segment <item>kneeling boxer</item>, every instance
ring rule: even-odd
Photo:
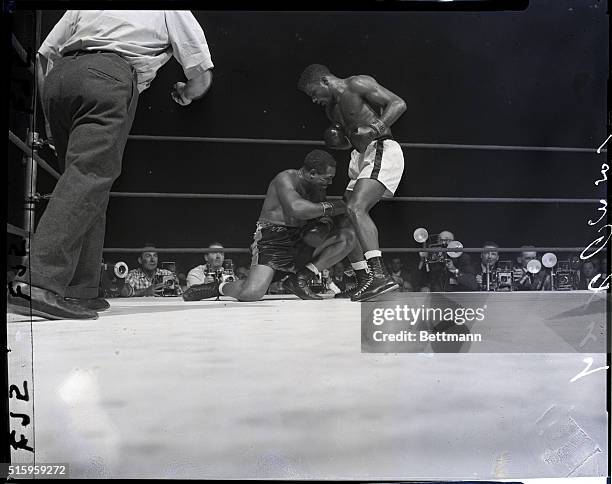
[[[326,151],[314,150],[307,154],[303,166],[298,170],[293,169],[282,171],[270,182],[259,218],[251,247],[252,255],[251,268],[247,279],[219,284],[215,282],[192,286],[182,295],[185,301],[199,300],[224,295],[233,297],[241,301],[256,301],[264,296],[277,271],[293,273],[284,283],[284,287],[302,299],[323,299],[309,289],[309,283],[324,269],[331,267],[349,254],[357,240],[351,227],[334,228],[329,218],[344,213],[346,205],[341,200],[325,202],[325,191],[335,175],[336,160]],[[309,262],[301,269],[296,268],[296,258],[305,244],[316,247]],[[311,225],[306,225],[308,220],[319,219]]]

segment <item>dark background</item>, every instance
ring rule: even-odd
[[[296,81],[305,65],[323,62],[339,77],[367,73],[406,100],[408,110],[392,128],[399,142],[557,146],[597,148],[606,137],[606,84],[608,76],[608,21],[605,1],[532,0],[524,12],[277,12],[193,11],[205,32],[215,65],[213,87],[206,97],[184,108],[170,100],[170,86],[184,77],[174,58],[159,71],[155,82],[141,95],[132,134],[319,140],[328,123],[322,108],[296,89]],[[396,196],[536,197],[605,197],[605,183],[595,188],[606,154],[414,149],[405,148],[405,172]],[[424,225],[431,234],[450,229],[465,246],[477,246],[490,239],[502,245],[586,246],[599,235],[586,221],[598,218],[597,205],[425,203],[388,202],[379,204],[371,213],[379,228],[381,247],[414,247],[413,230]],[[268,182],[281,170],[298,166],[311,147],[300,146],[129,141],[125,152],[123,172],[112,191],[227,193],[265,194]],[[204,247],[216,239],[228,247],[249,247],[262,201],[110,198],[106,247],[139,247],[150,241],[160,247]],[[26,115],[19,110],[20,103],[27,107],[27,74],[17,64],[12,71],[10,128],[24,139]],[[22,226],[21,204],[23,177],[19,153],[9,146],[9,222]],[[33,13],[21,11],[14,14],[13,32],[31,53],[35,37]],[[348,152],[335,152],[340,166],[330,194],[341,195],[347,183]],[[160,260],[177,260],[180,271],[199,263],[203,255],[163,255]],[[64,11],[43,11],[42,40],[47,34]],[[41,170],[37,191],[50,194],[55,182]],[[107,254],[109,260],[135,261],[135,255]],[[247,264],[247,255],[232,257]]]

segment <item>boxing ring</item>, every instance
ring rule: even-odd
[[[97,321],[29,321],[15,317],[8,327],[10,344],[33,342],[37,459],[42,462],[69,462],[73,477],[223,478],[354,479],[559,477],[604,476],[607,458],[605,371],[600,371],[570,382],[585,366],[584,357],[592,357],[593,369],[606,365],[605,354],[582,354],[561,346],[566,353],[458,353],[376,354],[360,352],[359,305],[346,300],[303,301],[291,296],[267,296],[257,303],[239,303],[226,298],[189,303],[173,298],[115,299]],[[578,309],[591,294],[573,294],[569,301],[561,293],[490,294],[490,298],[512,297],[495,323],[508,332],[516,331],[516,308],[547,299],[546,306],[556,314]],[[544,433],[548,425],[562,436],[555,440]],[[557,460],[545,458],[556,451],[560,456]],[[561,338],[549,329],[549,338]],[[429,296],[413,294],[420,301]],[[563,432],[571,423],[576,429]]]
[[[517,345],[514,352],[497,352],[493,338],[484,352],[438,352],[430,346],[417,353],[362,353],[362,305],[345,300],[302,301],[294,296],[266,296],[259,302],[241,303],[229,298],[186,303],[179,298],[137,298],[109,299],[111,308],[93,321],[51,321],[8,314],[7,341],[11,351],[8,373],[14,381],[30,378],[36,393],[30,404],[33,426],[22,431],[36,447],[36,462],[69,462],[71,477],[180,478],[379,479],[465,478],[470,479],[606,476],[609,451],[607,442],[606,375],[606,352],[588,352],[567,341],[581,340],[587,323],[595,322],[605,329],[594,337],[608,339],[608,301],[604,291],[486,293],[488,305],[496,308],[492,318],[504,337],[525,341],[536,325],[544,338],[558,343],[555,351],[540,352]],[[388,203],[560,203],[601,204],[598,198],[395,197]],[[324,145],[320,141],[229,138],[188,138],[130,135],[131,142],[246,143]],[[404,149],[416,148],[597,153],[591,148],[400,143]],[[193,193],[112,192],[110,196],[124,198],[217,198],[262,201],[263,195]],[[61,175],[37,154],[42,142],[31,136],[25,142],[9,130],[9,140],[26,154],[34,180],[37,166],[56,180]],[[32,212],[40,197],[33,186],[28,195],[25,227],[7,226],[8,233],[28,239],[33,231]],[[401,293],[414,306],[429,306],[436,293]],[[204,253],[207,248],[161,247],[159,253]],[[383,251],[402,253],[445,250],[419,247],[382,248]],[[472,293],[445,294],[455,304],[469,304]],[[581,252],[586,247],[537,247],[530,250]],[[107,247],[105,252],[138,253],[140,247]],[[14,462],[30,462],[31,455],[13,451]],[[225,253],[249,253],[246,247],[229,247]],[[462,252],[482,253],[482,247],[463,247]],[[521,247],[500,247],[499,252],[521,252]],[[561,325],[574,335],[563,335],[551,322]],[[23,402],[10,402],[15,412]]]

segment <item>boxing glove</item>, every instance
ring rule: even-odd
[[[325,130],[323,137],[326,145],[329,149],[343,150],[351,148],[351,144],[344,131],[341,125],[337,124],[334,124]]]
[[[346,203],[342,200],[335,200],[333,201],[326,201],[320,202],[321,206],[323,210],[323,217],[331,217],[342,214],[346,212]]]
[[[377,135],[376,131],[370,126],[363,126],[356,129],[352,132],[350,136],[350,140],[355,149],[360,153],[365,152],[369,144],[373,142],[376,139]]]

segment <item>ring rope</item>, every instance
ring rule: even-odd
[[[37,154],[32,152],[32,149],[23,141],[11,131],[9,129],[9,140],[11,141],[28,156],[32,156],[34,160],[38,163],[38,165],[46,171],[56,179],[60,179],[60,174],[45,161]]]
[[[489,252],[493,251],[498,252],[521,252],[525,251],[546,252],[582,252],[586,247],[509,247],[511,248],[502,247],[493,249],[489,248],[430,248],[421,247],[419,248],[381,248],[380,250],[384,252],[405,253],[432,252]],[[218,252],[220,249],[211,248],[155,248],[155,252],[164,253],[199,253]],[[110,247],[102,249],[104,252],[115,253],[139,253],[143,252],[144,248],[132,248]],[[223,248],[223,253],[251,253],[251,250],[247,248]],[[608,248],[604,248],[601,252],[606,252]]]
[[[189,193],[167,193],[145,192],[111,192],[110,197],[131,198],[183,198],[216,199],[254,199],[261,200],[265,199],[265,195],[232,194],[211,194]],[[329,198],[342,198],[340,197],[326,197]]]
[[[20,236],[27,239],[30,235],[29,232],[22,228],[15,226],[11,224],[7,223],[7,232],[14,235]]]
[[[244,144],[269,144],[292,145],[302,145],[323,146],[326,144],[322,141],[308,140],[290,140],[249,138],[195,137],[171,136],[141,135],[130,135],[127,139],[137,141],[171,141],[194,142],[210,142]],[[423,149],[453,149],[476,150],[519,151],[532,151],[586,153],[597,153],[597,148],[557,147],[519,146],[460,144],[420,143],[414,143],[400,142],[400,147]],[[608,152],[605,148],[599,152]]]
[[[496,203],[599,203],[599,199],[545,198],[528,198],[454,197],[396,197],[386,200],[395,201],[434,202],[473,202]],[[265,197],[261,195],[200,194],[184,193],[161,193],[111,192],[110,196],[121,197],[161,198],[208,198],[261,199]],[[480,149],[490,149],[511,150],[568,151],[596,152],[596,149],[549,147],[535,147],[470,145],[446,145],[401,143],[402,146],[438,148],[453,148]],[[144,139],[194,141],[214,141],[227,142],[241,140],[245,142],[262,143],[301,144],[310,144],[323,145],[323,142],[313,141],[281,140],[264,140],[237,138],[207,138],[185,137],[158,137],[139,135],[132,135],[132,139]],[[37,154],[32,152],[31,148],[11,131],[9,129],[9,139],[27,155],[31,155],[38,165],[53,176],[56,180],[60,178],[60,174]],[[601,152],[608,152],[604,148]]]
[[[384,198],[381,201],[410,202],[450,202],[491,203],[586,203],[591,204],[600,203],[600,199],[580,198],[525,198],[507,197],[503,198],[497,197],[400,197]],[[172,193],[150,192],[112,192],[109,194],[113,197],[150,198],[179,198],[212,199],[238,199],[261,200],[265,199],[265,195],[235,194],[213,194],[191,193]],[[342,199],[342,196],[328,196],[327,199]]]
[[[28,71],[33,74],[34,72],[34,64],[30,61],[29,56],[27,52],[13,32],[11,40],[12,46],[15,52],[21,60],[25,66],[27,64]]]
[[[457,247],[451,248],[425,248],[388,248],[380,249],[381,251],[396,252],[428,252],[432,253],[439,252],[462,252],[479,253],[486,252],[522,252],[526,251],[533,252],[581,252],[587,248],[585,247],[502,247],[492,249],[491,247],[484,248],[466,247],[458,248]],[[607,248],[603,247],[602,252],[606,252]],[[594,251],[597,249],[591,249]]]
[[[178,254],[189,253],[206,253],[214,251],[214,250],[219,251],[219,249],[191,248],[155,248],[155,252],[162,253],[174,253]],[[104,248],[103,251],[113,253],[136,253],[141,254],[144,250],[144,248],[115,248],[111,247],[109,248]],[[223,253],[251,253],[250,249],[246,248],[223,248]]]

